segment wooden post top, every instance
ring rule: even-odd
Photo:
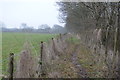
[[[14,53],[10,53],[11,56],[15,54]]]

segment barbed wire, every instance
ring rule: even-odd
[[[30,40],[30,44],[32,48],[33,48],[36,55],[37,57],[37,51],[33,45],[31,41]]]
[[[31,40],[29,39],[27,39],[31,37],[27,36],[28,38],[26,38],[29,42],[32,48],[33,48],[36,55],[37,57],[37,51],[33,45]],[[18,56],[21,54],[17,53],[13,55],[15,56],[13,57]],[[1,62],[3,62],[9,60],[9,58],[6,59],[2,61],[0,61]],[[99,73],[97,72],[87,72],[90,73]],[[84,64],[88,64],[86,63],[81,63]],[[2,70],[1,68],[0,70]]]
[[[18,40],[20,39],[17,39],[17,38],[14,34],[13,32],[12,35],[17,42],[20,43],[22,43]],[[11,52],[13,49],[13,47],[11,47],[9,52]],[[17,44],[13,45],[11,46],[17,46]]]
[[[9,59],[9,55],[7,58],[0,61],[1,64],[5,63],[3,62],[8,62],[10,58]],[[11,48],[9,50],[10,53],[15,53],[11,51],[14,49],[13,46],[17,46],[17,44],[13,44],[15,45],[11,45]],[[17,42],[20,43],[20,42],[14,34],[13,32],[12,35]],[[13,57],[18,56],[20,55],[17,53],[13,55],[15,56]]]
[[[37,56],[37,51],[34,46],[33,46],[31,41],[29,40],[29,36],[26,34],[25,33],[26,38],[25,36],[26,40],[27,40],[31,43],[30,44],[35,51],[35,52]],[[14,34],[14,32],[12,35],[17,42],[18,40],[18,43],[21,43]],[[13,49],[12,45],[13,46],[17,46],[17,44],[11,45],[11,48],[9,50],[10,54]],[[5,60],[1,60],[0,63],[4,62],[10,59],[8,58],[10,57],[6,58]],[[14,57],[19,55],[21,54],[16,53],[18,54],[14,54]]]
[[[30,44],[36,55],[37,57],[37,54],[38,56],[37,51],[33,45],[31,40],[28,38],[32,38],[27,34],[24,34],[27,36],[25,37],[27,41],[28,40]],[[1,63],[5,62],[9,60],[9,57],[5,59],[0,61],[0,63]],[[19,44],[20,42],[14,34],[14,32],[12,35],[17,42],[18,40]],[[17,53],[13,55],[15,56],[13,57],[21,55]],[[10,52],[11,52],[13,48],[11,47],[9,51]],[[17,44],[13,45],[16,46],[17,46]]]
[[[10,58],[9,57],[3,60],[0,60],[0,63],[7,61],[9,61]],[[13,55],[15,56],[14,57],[18,56],[17,57],[21,55],[18,53],[17,53]]]

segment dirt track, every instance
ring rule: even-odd
[[[76,68],[78,72],[77,71],[78,77],[86,78],[87,76],[88,78],[86,70],[84,69],[78,61],[78,58],[76,52],[77,54],[77,49],[79,49],[79,45],[77,45],[76,44],[75,49],[72,55],[71,60],[72,58],[72,63],[73,63],[75,68]]]

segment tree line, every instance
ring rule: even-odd
[[[67,28],[69,32],[80,33],[92,31],[96,29],[101,29],[102,33],[102,44],[105,45],[107,41],[111,46],[114,46],[110,44],[114,43],[114,34],[116,31],[116,29],[117,27],[118,35],[120,35],[120,2],[74,2],[71,0],[70,1],[68,0],[70,2],[64,2],[66,1],[62,0],[62,2],[57,2],[58,6],[59,6],[59,10],[60,14],[59,18],[61,22],[65,23],[65,27]],[[106,39],[106,32],[108,29],[108,36],[107,38],[109,39]],[[120,44],[117,44],[118,48],[119,50],[120,48]],[[119,38],[118,36],[117,41],[120,41],[120,37]]]
[[[65,23],[65,27],[69,30],[69,32],[79,33],[84,36],[85,40],[89,42],[93,37],[95,32],[97,31],[97,34],[99,31],[99,35],[100,36],[96,35],[97,37],[101,36],[100,41],[101,42],[100,45],[104,45],[105,49],[105,64],[107,65],[108,71],[109,74],[107,76],[113,77],[117,76],[116,77],[120,78],[120,44],[120,10],[120,2],[73,2],[74,1],[72,0],[68,0],[69,2],[65,2],[66,1],[62,0],[63,2],[57,2],[58,6],[59,4],[60,17],[60,21],[64,23]],[[109,51],[107,50],[111,50],[113,51],[112,58],[109,56],[111,54],[107,52]],[[92,33],[93,36],[90,35],[88,35]],[[99,46],[99,44],[96,45]],[[96,50],[96,48],[93,49]],[[94,45],[93,43],[92,46]],[[69,1],[73,1],[71,2]],[[87,38],[88,37],[90,38]],[[100,52],[100,49],[99,50]]]
[[[54,25],[53,25],[52,29],[49,25],[45,24],[43,24],[37,27],[39,28],[37,29],[33,27],[28,26],[26,23],[22,23],[19,28],[8,28],[4,27],[6,26],[2,27],[2,32],[17,32],[30,33],[66,33],[67,32],[66,28],[56,24]]]

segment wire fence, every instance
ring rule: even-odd
[[[30,36],[27,35],[27,37],[26,37],[26,41],[28,41],[30,45],[30,46],[35,54],[35,56],[38,56],[37,50],[35,48],[33,45],[32,41],[29,40]],[[58,44],[57,41],[56,41],[57,39],[55,40],[58,47],[55,47],[57,49],[58,48],[58,51],[59,49],[62,50],[62,49],[60,49],[61,48],[61,45],[62,45],[62,48],[65,46],[63,44],[65,44],[66,43]],[[3,63],[7,61],[9,61],[9,57],[6,58],[7,58],[1,61],[0,61],[1,64],[3,62]],[[20,53],[16,53],[16,54],[14,54],[14,57],[19,57]],[[88,72],[88,73],[96,73],[96,72]],[[116,31],[116,30],[113,30],[113,31]],[[11,52],[11,49],[10,49],[10,52]],[[17,40],[17,38],[15,38]],[[60,41],[58,41],[59,43]],[[85,43],[84,45],[86,45]],[[58,48],[60,46],[60,48]],[[86,31],[89,32],[89,31]],[[48,52],[45,52],[48,53]],[[92,55],[95,56],[95,55]],[[90,42],[88,41],[88,42]],[[100,29],[99,29],[100,30]],[[63,37],[63,36],[62,36]],[[66,36],[65,36],[66,37]],[[62,41],[63,42],[63,41]],[[55,45],[56,46],[56,45]]]

